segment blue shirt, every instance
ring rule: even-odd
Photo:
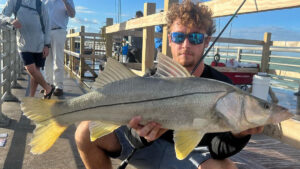
[[[163,47],[162,46],[162,38],[157,38],[153,39],[155,40],[155,48]],[[162,33],[162,26],[160,25],[156,26],[155,27],[155,32],[159,32]]]
[[[16,29],[17,31],[17,44],[19,52],[29,52],[40,53],[43,49],[45,44],[50,44],[50,32],[48,12],[45,4],[41,3],[41,15],[43,19],[45,30],[45,34],[43,33],[42,28],[40,21],[40,17],[37,11],[26,8],[21,6],[18,11],[16,17],[22,26],[20,29]],[[0,24],[7,23],[12,23],[15,18],[11,17],[14,11],[16,4],[17,0],[8,0],[4,6],[2,13],[0,15]],[[34,0],[25,1],[23,0],[22,4],[31,8],[36,9],[36,1]]]
[[[67,29],[67,25],[69,20],[69,16],[68,16],[66,8],[64,2],[61,0],[45,0],[45,3],[47,7],[49,12],[50,24],[51,29],[56,28],[58,28]],[[73,0],[67,0],[67,1],[74,10],[75,11]]]
[[[122,55],[127,55],[128,53],[128,44],[127,44],[123,46],[122,47]]]

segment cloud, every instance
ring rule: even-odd
[[[95,19],[91,20],[87,19],[89,18],[84,18],[76,17],[72,19],[71,18],[71,22],[72,22],[82,25],[88,25],[86,24],[91,25],[98,25],[99,23],[99,21]]]
[[[90,14],[94,14],[97,12],[88,9],[87,7],[81,6],[76,6],[75,8],[77,13],[83,13]]]

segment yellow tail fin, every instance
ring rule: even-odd
[[[24,115],[28,117],[30,119],[36,124],[36,128],[34,131],[34,135],[30,143],[31,147],[31,152],[34,154],[41,154],[48,150],[50,148],[51,148],[54,143],[67,127],[68,126],[62,126],[56,122],[51,111],[52,106],[57,102],[60,102],[57,100],[44,100],[36,98],[31,97],[27,97],[22,100],[21,109],[23,111]]]

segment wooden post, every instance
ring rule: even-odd
[[[85,26],[81,26],[80,31],[80,56],[79,60],[80,58],[79,67],[79,74],[80,80],[83,76],[84,78],[85,67],[85,63],[84,63],[85,61],[83,55],[84,55],[85,37],[84,35],[85,31]]]
[[[110,34],[106,34],[106,31],[103,33],[105,34],[106,42],[106,57],[112,57],[112,44],[113,46],[112,35]],[[113,24],[113,19],[111,18],[107,18],[106,21],[106,26],[114,25]],[[103,29],[105,30],[107,29]]]
[[[69,54],[69,61],[70,59],[69,64],[69,66],[71,70],[72,73],[75,67],[74,62],[74,56],[73,56]],[[70,51],[75,52],[75,38],[73,37],[71,37],[69,43],[70,41]],[[70,34],[75,33],[75,30],[74,29],[70,29]]]
[[[154,48],[155,50],[154,41],[154,26],[149,27],[143,28],[143,38],[142,57],[142,73],[145,74],[147,69],[152,68],[154,59]],[[144,16],[150,15],[155,13],[156,8],[156,4],[154,3],[145,3],[144,6]]]
[[[167,25],[164,25],[163,28],[162,43],[162,53],[170,57],[171,57],[171,50],[169,46],[168,37],[168,30]],[[177,3],[180,1],[176,0],[164,0],[164,13],[166,14],[168,10],[171,6],[173,3]]]
[[[264,72],[268,72],[269,68],[270,54],[271,38],[271,33],[267,32],[264,35],[264,42],[262,54],[261,63],[261,70],[259,71]]]
[[[238,48],[237,51],[237,61],[240,62],[241,58],[242,49],[240,48]]]

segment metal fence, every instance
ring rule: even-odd
[[[23,63],[22,63],[17,51],[16,36],[16,32],[12,27],[8,26],[3,26],[1,27],[0,28],[0,58],[1,62],[0,69],[0,90],[1,88],[0,95],[0,127],[7,126],[9,123],[10,119],[2,113],[2,104],[5,102],[18,102],[19,100],[12,94],[11,89],[14,88],[20,88],[20,86],[17,82],[17,80],[20,76],[23,70]]]

